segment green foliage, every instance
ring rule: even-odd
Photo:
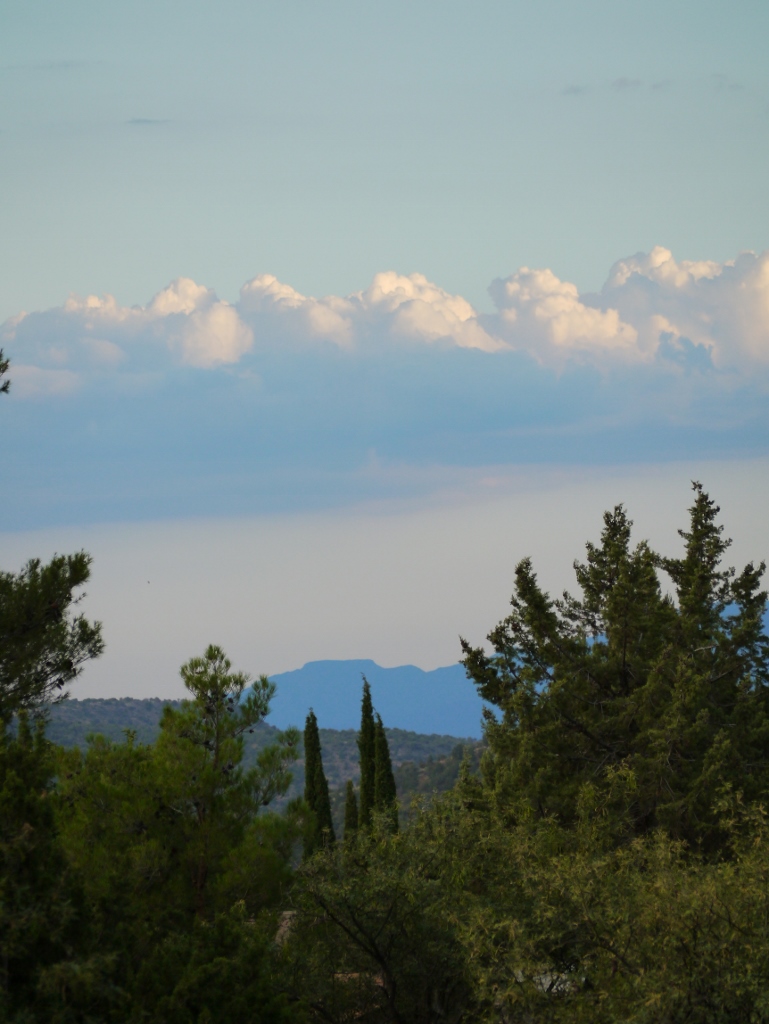
[[[86,746],[89,734],[100,734],[112,740],[122,741],[126,730],[135,731],[137,742],[153,743],[159,735],[162,710],[166,703],[178,708],[179,701],[127,698],[71,698],[50,707],[46,734],[52,742],[65,747]],[[400,729],[385,728],[399,790],[398,766],[408,761],[418,764],[431,760],[437,763],[451,754],[458,742],[457,738],[438,734],[424,735]],[[319,732],[324,758],[324,770],[331,789],[344,786],[348,777],[357,782],[359,772],[359,753],[357,743],[357,729],[337,730],[320,728]],[[253,733],[244,733],[243,767],[254,765],[261,750],[277,741],[279,729],[263,721],[255,725]],[[301,760],[292,771],[293,781],[286,795],[295,797],[304,791],[304,772]],[[437,789],[450,788],[439,783]]]
[[[377,713],[375,723],[375,778],[374,809],[387,817],[394,829],[398,829],[398,819],[397,796],[388,743],[381,717]]]
[[[294,729],[282,735],[280,743],[263,751],[253,769],[242,770],[243,735],[266,715],[273,686],[263,677],[244,702],[241,698],[248,677],[230,671],[231,665],[219,648],[209,647],[204,657],[190,660],[182,669],[182,678],[195,699],[164,709],[160,736],[155,746],[136,745],[130,737],[120,746],[97,738],[85,754],[75,750],[63,757],[62,798],[69,809],[61,824],[71,857],[88,879],[88,893],[107,917],[114,913],[116,900],[132,906],[135,915],[160,927],[176,927],[193,915],[206,917],[231,904],[232,893],[227,888],[237,850],[255,852],[264,826],[258,810],[287,788],[290,781],[288,766],[297,756],[298,735]]]
[[[364,675],[361,714],[361,723],[358,739],[360,765],[359,812],[359,826],[363,828],[370,826],[375,805],[376,750],[376,731],[370,686]]]
[[[477,773],[484,748],[482,744],[467,745],[459,743],[455,745],[449,754],[435,758],[431,757],[421,763],[405,762],[394,769],[394,776],[401,809],[407,811],[411,802],[417,797],[429,800],[433,795],[444,793],[452,789],[458,781],[463,761],[469,758],[469,771]]]
[[[432,841],[432,820],[425,818],[416,827],[394,835],[385,817],[375,815],[371,827],[359,832],[355,843],[338,844],[332,851],[303,865],[294,894],[295,917],[287,945],[294,996],[307,1002],[312,1020],[340,1023],[351,1020],[370,1022],[408,1021],[412,1024],[463,1020],[470,996],[464,953],[452,923],[451,893],[437,871],[441,848]]]
[[[189,931],[170,933],[154,952],[153,959],[144,961],[137,977],[133,1019],[160,1024],[276,1024],[295,1024],[298,1014],[275,989],[272,974],[274,954],[270,947],[269,937],[247,917],[242,904],[237,904],[231,911],[219,914],[210,922],[197,919]]]
[[[344,839],[352,839],[357,832],[359,822],[357,798],[352,780],[347,781],[345,794],[344,827]]]
[[[314,862],[301,874],[293,897],[298,916],[288,949],[296,989],[307,1000],[312,1020],[340,1022],[354,1018],[373,1022],[432,1021],[576,1024],[710,1024],[769,1020],[769,832],[762,812],[745,808],[727,796],[719,808],[729,856],[710,861],[659,831],[616,847],[606,822],[588,816],[568,830],[552,821],[526,822],[512,827],[487,809],[474,809],[467,793],[457,794],[416,815],[407,829],[393,836],[380,819],[351,846]]]
[[[71,609],[81,599],[73,595],[89,579],[91,559],[85,552],[67,556],[56,556],[45,566],[37,559],[31,559],[19,573],[0,572],[0,722],[7,723],[18,711],[38,709],[43,703],[64,698],[66,685],[77,677],[86,661],[101,654],[104,648],[100,623],[89,623],[83,615],[71,616]]]
[[[121,745],[96,737],[86,750],[61,751],[59,758],[59,831],[68,862],[83,880],[84,895],[91,915],[95,949],[116,956],[112,979],[130,1006],[119,1019],[196,1021],[213,1012],[213,1019],[284,1020],[281,1001],[244,1008],[270,977],[271,948],[258,922],[280,904],[290,884],[295,847],[306,829],[302,806],[290,805],[282,816],[262,811],[290,782],[289,764],[296,758],[299,736],[295,729],[282,735],[278,743],[261,751],[253,768],[242,768],[243,737],[265,717],[274,687],[263,676],[245,700],[241,698],[249,678],[234,671],[220,648],[209,647],[202,658],[191,659],[181,670],[192,699],[164,709],[159,738],[154,745],[138,745],[130,733]],[[253,967],[253,977],[243,982],[242,992],[230,991],[236,970]]]
[[[407,826],[395,835],[380,815],[358,840],[303,869],[293,895],[300,921],[287,948],[294,975],[315,1021],[428,1021],[581,1024],[712,1024],[769,1020],[769,832],[763,811],[768,789],[767,642],[761,625],[767,597],[759,588],[763,568],[750,565],[739,575],[719,565],[726,547],[710,500],[697,484],[681,559],[663,559],[644,544],[630,547],[630,522],[621,507],[606,515],[600,545],[588,545],[586,562],[575,566],[581,595],[554,601],[540,589],[528,560],[518,566],[512,614],[490,635],[493,654],[464,645],[466,667],[482,693],[501,713],[486,720],[487,749],[479,776],[464,751],[453,792],[412,810]],[[663,594],[659,573],[667,573],[675,588],[674,600]]]
[[[304,850],[305,857],[309,857],[319,849],[335,842],[335,837],[330,805],[328,784],[323,767],[322,752],[316,716],[311,709],[306,720],[304,733],[305,769],[305,801],[312,814],[308,829],[305,835]]]
[[[518,565],[511,614],[489,634],[493,655],[463,643],[464,664],[483,697],[502,711],[501,720],[487,715],[486,734],[490,750],[483,764],[487,782],[499,805],[520,822],[530,817],[574,823],[584,799],[612,807],[618,827],[638,836],[663,825],[672,836],[707,847],[721,842],[714,802],[721,787],[731,783],[751,800],[766,794],[769,777],[768,641],[761,628],[767,594],[759,589],[764,566],[748,565],[740,575],[719,567],[726,544],[714,519],[719,510],[696,483],[690,530],[682,532],[686,550],[682,559],[662,559],[643,542],[630,548],[630,521],[621,505],[605,515],[600,546],[588,544],[586,563],[574,563],[581,595],[554,601],[540,589],[528,558]],[[676,602],[663,594],[656,570],[666,570],[676,586]]]
[[[50,745],[45,741],[41,721],[33,734],[29,726],[26,714],[21,712],[16,737],[5,726],[0,733],[0,1020],[23,1020],[25,1010],[34,1015],[28,1019],[44,1019],[47,1003],[40,991],[41,979],[67,957],[68,950],[80,935],[82,915],[77,885],[68,872],[55,827],[53,799],[54,760]]]
[[[127,730],[132,732],[139,743],[152,743],[158,738],[162,713],[166,703],[179,708],[181,702],[151,698],[147,699],[121,698],[91,698],[79,699],[71,698],[53,705],[48,709],[46,735],[51,742],[66,748],[77,746],[85,749],[89,737],[96,735],[118,742],[123,742]]]
[[[506,828],[490,824],[488,815],[462,814],[462,834],[474,829],[476,841],[447,837],[465,851],[466,863],[456,904],[481,1019],[517,1022],[540,1020],[570,1024],[617,1024],[621,1022],[691,1022],[762,1021],[769,1014],[767,954],[769,950],[766,827],[760,817],[749,822],[743,837],[730,836],[730,858],[709,863],[661,832],[637,838],[625,846],[606,846],[600,827],[587,821],[568,831],[549,821]]]

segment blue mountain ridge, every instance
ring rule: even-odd
[[[481,734],[481,714],[483,704],[472,682],[467,679],[463,666],[459,664],[426,671],[412,665],[384,668],[369,659],[313,661],[296,670],[280,673],[270,677],[277,689],[267,721],[278,728],[294,725],[302,727],[310,707],[314,710],[320,728],[355,729],[359,728],[363,674],[371,685],[374,706],[387,728],[397,728],[425,734],[438,734],[467,738],[479,738]]]

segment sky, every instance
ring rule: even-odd
[[[505,611],[516,559],[537,552],[550,587],[571,586],[570,564],[609,506],[625,500],[640,532],[674,545],[695,475],[714,493],[742,560],[769,555],[763,508],[769,464],[769,84],[769,8],[764,2],[423,2],[380,5],[341,2],[13,3],[0,2],[0,344],[12,362],[12,392],[1,404],[3,451],[0,564],[11,571],[32,555],[85,547],[95,558],[88,604],[105,622],[109,652],[77,683],[77,695],[176,695],[178,663],[213,641],[225,641],[252,672],[290,670],[311,659],[356,657],[433,668],[456,660],[458,631],[479,642]]]

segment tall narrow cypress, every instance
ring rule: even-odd
[[[321,847],[332,844],[335,840],[327,781],[323,768],[321,747],[317,722],[314,712],[310,710],[306,720],[304,732],[305,766],[305,799],[314,817],[305,835],[304,850],[305,857],[309,857]]]
[[[364,828],[371,825],[371,814],[374,807],[375,797],[376,749],[376,731],[370,685],[363,675],[363,688],[360,730],[358,740],[360,766],[359,827]]]
[[[357,833],[358,827],[358,805],[353,783],[350,779],[346,785],[345,817],[344,818],[344,839],[349,840]]]
[[[316,766],[321,757],[319,735],[316,716],[311,708],[306,718],[304,733],[304,754],[305,776],[304,794],[305,800],[310,807],[314,810],[314,791]]]
[[[381,717],[377,714],[375,725],[375,792],[374,805],[376,810],[387,814],[391,821],[395,832],[398,828],[397,795],[388,742]]]

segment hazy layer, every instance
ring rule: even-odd
[[[278,673],[318,659],[370,658],[383,665],[415,664],[425,669],[450,664],[459,657],[458,634],[478,643],[507,610],[516,561],[530,554],[544,584],[555,591],[573,585],[572,561],[582,555],[585,539],[598,537],[603,510],[624,501],[636,523],[636,539],[647,538],[666,554],[680,550],[676,529],[686,524],[690,479],[699,478],[722,507],[722,522],[735,543],[730,553],[735,565],[769,556],[766,513],[769,502],[769,460],[594,469],[527,469],[446,489],[430,503],[369,506],[345,512],[242,519],[195,519],[0,534],[0,565],[13,570],[32,556],[85,548],[94,555],[93,577],[84,609],[104,621],[108,652],[88,668],[74,690],[75,696],[181,696],[178,666],[213,641],[224,646],[237,666],[254,673]]]

